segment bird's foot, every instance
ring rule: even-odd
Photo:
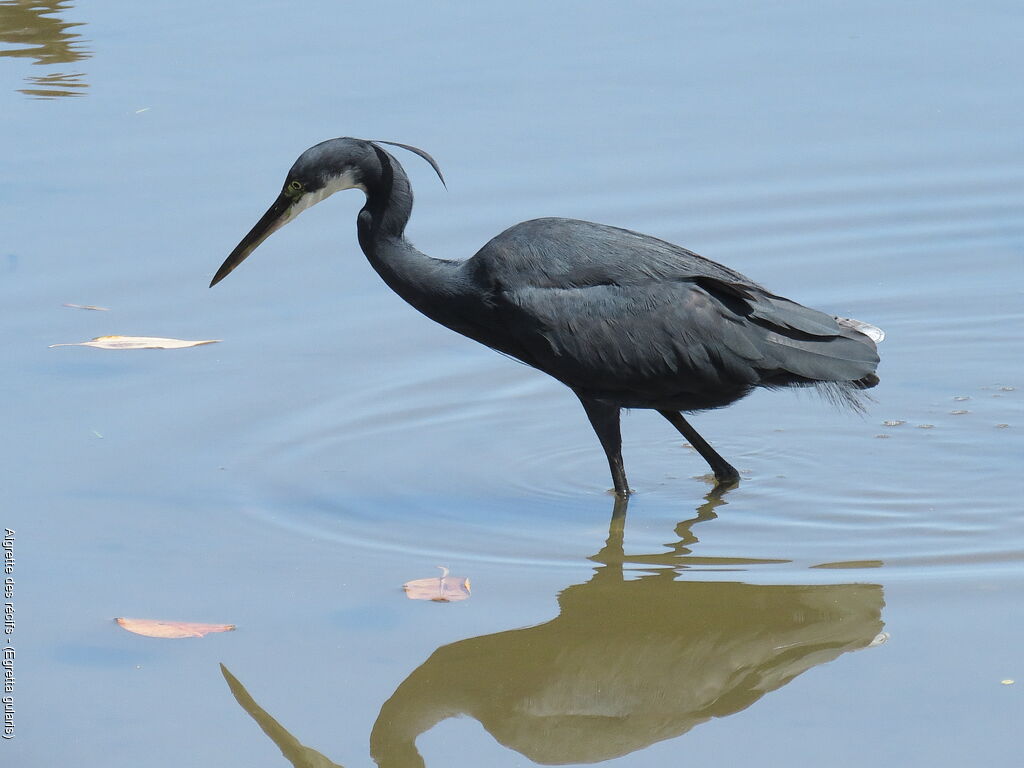
[[[727,470],[723,469],[716,470],[711,473],[699,476],[697,478],[713,484],[715,491],[723,491],[731,489],[739,485],[741,478],[739,473],[733,468],[730,465]]]
[[[738,473],[734,474],[723,476],[715,475],[715,485],[713,491],[716,495],[730,490],[739,486],[740,480]]]
[[[711,467],[715,477],[716,484],[732,486],[738,484],[740,480],[740,474],[732,465],[724,462],[719,463],[714,463]]]

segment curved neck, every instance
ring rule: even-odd
[[[413,197],[409,180],[400,164],[386,152],[374,146],[380,166],[375,177],[367,175],[366,188],[367,202],[357,217],[357,229],[360,246],[370,263],[391,289],[423,314],[449,327],[457,323],[455,316],[458,300],[467,293],[460,262],[432,258],[419,251],[403,235],[412,210]]]

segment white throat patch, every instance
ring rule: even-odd
[[[356,188],[366,192],[366,187],[357,181],[355,171],[348,169],[341,174],[329,178],[325,186],[314,192],[310,192],[303,195],[292,206],[290,212],[292,217],[313,206],[339,191]]]

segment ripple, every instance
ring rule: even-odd
[[[271,428],[280,438],[255,451],[245,463],[253,467],[242,506],[261,522],[349,547],[395,552],[432,564],[483,561],[538,567],[576,567],[580,556],[597,552],[604,540],[612,507],[604,458],[583,416],[564,412],[579,405],[559,391],[533,384],[492,390],[467,407],[465,386],[457,376],[437,377],[420,388],[407,381],[389,390],[354,397],[365,405],[379,397],[378,408],[349,409],[350,416],[324,427],[325,414],[345,412],[338,402],[295,408]],[[1024,552],[1019,530],[1006,540],[1006,494],[980,498],[948,473],[949,482],[906,482],[906,476],[924,475],[939,460],[956,463],[959,451],[976,439],[982,423],[942,438],[940,430],[900,432],[900,449],[874,449],[874,426],[780,394],[766,395],[783,403],[778,415],[793,421],[785,428],[774,426],[763,402],[743,428],[725,413],[694,417],[699,429],[709,417],[716,422],[706,430],[743,472],[744,484],[726,495],[711,521],[698,519],[709,488],[702,460],[653,414],[638,412],[624,420],[624,449],[637,493],[631,500],[626,538],[632,552],[649,552],[647,561],[705,573],[736,569],[770,579],[808,578],[800,573],[822,563],[873,562],[914,575],[1019,564]],[[385,406],[399,389],[414,400],[397,410]],[[696,540],[679,554],[679,526]],[[437,399],[429,409],[417,403],[419,398]],[[858,470],[849,472],[851,454]]]

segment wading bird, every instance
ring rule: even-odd
[[[697,433],[681,414],[725,406],[749,394],[754,388],[813,387],[836,402],[861,410],[860,391],[878,384],[876,344],[884,335],[874,326],[814,310],[773,294],[739,273],[671,243],[628,230],[574,219],[546,218],[522,222],[497,235],[467,261],[432,259],[415,248],[403,235],[414,203],[410,183],[401,164],[379,144],[397,145],[426,159],[444,182],[439,167],[427,153],[409,145],[337,137],[305,150],[293,165],[275,202],[220,266],[210,285],[220,282],[271,234],[304,210],[341,190],[356,188],[366,193],[366,203],[357,216],[357,239],[368,260],[390,288],[421,313],[455,331],[547,373],[570,388],[580,400],[606,454],[617,495],[630,494],[621,454],[620,413],[623,408],[655,409],[670,422],[710,465],[720,488],[738,483],[739,473]]]

